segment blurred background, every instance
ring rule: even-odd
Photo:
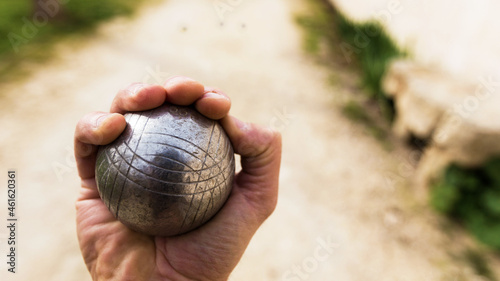
[[[500,4],[492,1],[334,0],[183,0],[105,0],[4,0],[0,2],[0,221],[0,274],[0,280],[91,280],[79,252],[76,236],[74,203],[79,187],[72,145],[75,124],[85,113],[98,110],[107,111],[116,92],[132,82],[161,83],[171,75],[185,75],[223,90],[233,99],[231,113],[241,119],[273,127],[283,134],[284,146],[278,208],[258,232],[229,280],[498,280],[500,273],[500,100],[500,41],[496,35],[500,22],[496,16]],[[8,170],[16,170],[17,182],[16,274],[8,272]]]

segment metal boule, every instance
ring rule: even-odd
[[[173,236],[193,230],[206,222],[218,212],[228,198],[232,187],[235,165],[234,152],[230,141],[219,122],[204,117],[193,108],[166,104],[149,111],[126,113],[127,126],[122,134],[112,143],[99,148],[96,163],[96,179],[99,193],[104,203],[115,217],[129,228],[145,234],[161,236]]]

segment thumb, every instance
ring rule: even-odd
[[[229,137],[236,153],[241,155],[241,159],[242,171],[235,176],[235,188],[238,188],[245,196],[247,200],[259,209],[265,212],[267,216],[271,214],[276,205],[278,195],[279,177],[282,145],[280,133],[271,129],[254,124],[243,122],[231,116],[227,116],[220,120],[221,124]]]

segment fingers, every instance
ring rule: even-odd
[[[94,163],[95,153],[98,145],[103,145],[111,142],[118,137],[125,127],[126,123],[122,114],[128,112],[149,110],[160,106],[166,102],[178,105],[189,105],[194,103],[197,110],[202,114],[212,119],[220,119],[228,114],[231,104],[230,99],[222,92],[216,89],[205,87],[195,80],[185,77],[178,76],[168,79],[163,86],[157,85],[150,85],[142,83],[135,83],[118,92],[112,103],[110,111],[116,114],[97,113],[97,112],[89,114],[79,121],[75,134],[75,155],[77,159],[79,173],[83,180],[94,176]]]
[[[282,145],[281,142],[281,134],[268,128],[263,127],[253,124],[243,122],[231,116],[227,116],[220,120],[232,143],[236,153],[241,155],[242,171],[235,178],[235,183],[241,190],[249,201],[256,206],[256,210],[261,212],[263,219],[271,214],[276,205],[278,192]]]
[[[120,135],[126,126],[126,122],[123,115],[115,113],[94,112],[86,115],[78,122],[75,132],[75,143],[74,141],[75,158],[77,163],[79,175],[83,180],[94,177],[95,160],[95,156],[97,149],[97,145],[104,145],[110,143]]]
[[[119,91],[112,103],[110,111],[115,113],[119,113],[123,114],[130,111],[142,111],[152,109],[157,107],[161,105],[165,102],[166,98],[166,93],[165,88],[159,85],[151,85],[140,83],[134,83],[124,89]]]
[[[185,77],[180,76],[176,76],[168,79],[165,83],[164,87],[167,93],[166,101],[173,104],[186,106],[192,104],[201,97],[204,93],[204,86],[200,83],[192,79]]]
[[[112,104],[110,111],[123,114],[132,111],[142,111],[155,108],[166,102],[178,105],[186,106],[195,103],[195,106],[198,111],[209,118],[217,120],[222,118],[228,114],[231,104],[230,99],[221,91],[213,88],[205,87],[200,83],[190,78],[179,76],[168,79],[163,86],[157,85],[149,85],[141,83],[134,83],[124,89],[119,91]]]
[[[205,87],[203,96],[195,102],[195,108],[202,114],[209,118],[216,120],[220,119],[227,115],[229,111],[231,106],[231,102],[229,98],[220,90],[208,87]]]

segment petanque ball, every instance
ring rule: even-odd
[[[222,127],[218,122],[205,117],[192,108],[166,104],[153,110],[125,114],[127,125],[123,133],[112,144],[99,147],[96,164],[96,179],[100,197],[114,216],[125,225],[138,232],[158,236],[172,236],[185,233],[198,227],[206,222],[220,210],[230,194],[233,181],[235,165],[234,154],[230,141]]]

